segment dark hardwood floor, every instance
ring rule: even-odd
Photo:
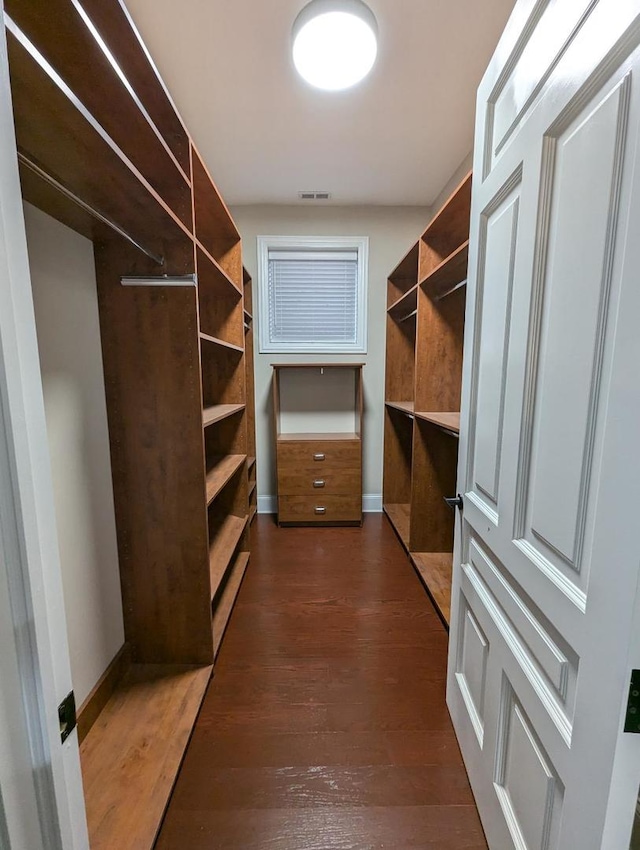
[[[247,574],[158,840],[156,850],[373,850],[378,848],[440,850],[476,850],[487,848],[445,704],[447,634],[385,517],[368,514],[363,529],[278,529],[269,517],[258,517],[253,529],[253,553]]]

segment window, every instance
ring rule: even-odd
[[[366,353],[366,295],[368,252],[368,237],[258,237],[260,351],[264,353]]]

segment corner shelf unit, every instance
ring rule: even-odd
[[[468,173],[434,217],[421,237],[389,276],[388,283],[384,474],[383,498],[384,510],[444,621],[448,626],[450,607],[454,516],[443,497],[455,494],[462,367],[462,360],[472,174]]]
[[[80,710],[81,756],[91,847],[152,848],[249,559],[250,479],[255,450],[251,337],[245,334],[245,320],[251,310],[251,293],[242,265],[240,233],[174,106],[121,0],[7,0],[4,7],[23,198],[94,242],[94,248],[126,643]],[[146,278],[144,284],[122,286],[121,277]]]

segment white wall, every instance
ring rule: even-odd
[[[307,207],[296,206],[239,206],[231,210],[243,238],[244,262],[254,281],[255,365],[258,498],[261,510],[275,509],[270,498],[276,493],[271,404],[271,362],[312,362],[316,360],[357,362],[366,361],[364,372],[365,398],[364,494],[374,498],[365,499],[365,507],[381,509],[382,480],[384,377],[386,320],[386,277],[423,231],[430,217],[430,209],[425,207]],[[369,236],[370,241],[369,268],[368,351],[367,355],[337,355],[329,356],[260,354],[258,349],[257,284],[256,239],[259,235]],[[307,430],[316,430],[310,425]]]
[[[74,690],[80,706],[124,642],[124,637],[100,337],[92,243],[33,207],[24,205],[52,472]]]

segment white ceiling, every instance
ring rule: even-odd
[[[125,0],[193,138],[228,204],[296,203],[298,190],[330,190],[333,204],[430,205],[472,146],[476,89],[510,13],[515,0],[368,0],[379,24],[380,41],[378,61],[370,77],[358,87],[343,93],[326,93],[310,88],[295,74],[290,57],[291,24],[307,0],[139,0]]]

